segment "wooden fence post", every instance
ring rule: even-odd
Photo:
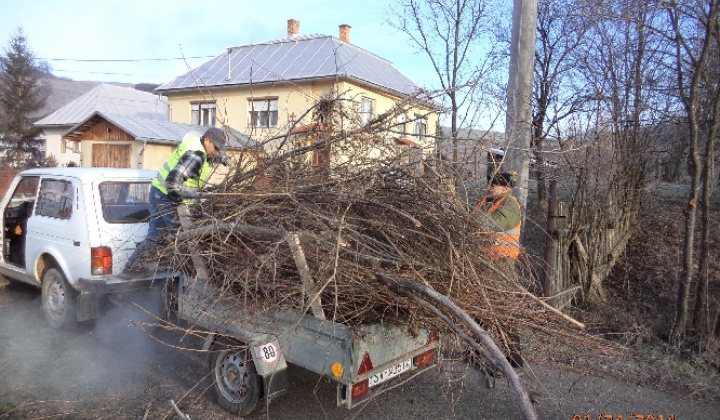
[[[551,296],[551,286],[554,276],[557,247],[556,227],[555,223],[557,215],[557,191],[556,180],[551,180],[549,186],[549,197],[546,230],[546,235],[543,274],[544,272],[543,283],[543,296],[547,297]]]

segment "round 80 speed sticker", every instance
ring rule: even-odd
[[[259,352],[259,356],[262,361],[267,364],[272,364],[278,361],[280,353],[277,347],[274,342],[269,342],[258,347]]]

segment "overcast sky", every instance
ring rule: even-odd
[[[338,25],[350,24],[352,43],[394,63],[395,67],[421,86],[431,88],[436,78],[431,71],[424,56],[414,53],[407,36],[388,25],[390,0],[343,1],[339,0],[274,0],[270,1],[228,0],[199,1],[181,0],[0,0],[0,43],[3,56],[17,27],[22,27],[30,48],[38,58],[48,61],[55,75],[76,80],[163,84],[181,75],[212,57],[224,53],[228,47],[261,42],[286,37],[287,19],[300,20],[300,35],[319,34],[338,36]],[[81,60],[119,60],[110,62]]]

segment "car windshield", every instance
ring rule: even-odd
[[[146,222],[149,220],[150,212],[149,194],[150,186],[150,181],[136,182],[104,182],[99,185],[100,195],[104,219],[109,223],[133,223]]]

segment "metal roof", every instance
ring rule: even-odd
[[[390,91],[400,96],[417,94],[421,90],[417,85],[399,71],[388,61],[353,45],[331,36],[323,35],[296,36],[271,41],[228,48],[227,52],[208,61],[189,72],[157,88],[157,92],[164,92],[202,87],[226,87],[243,85],[332,78],[347,78]]]
[[[103,119],[115,125],[137,140],[152,143],[179,144],[187,132],[194,131],[202,134],[208,127],[204,126],[157,120],[114,114],[107,114],[100,112],[94,112],[84,120],[70,128],[62,137],[66,139],[80,139],[83,133]],[[230,127],[226,132],[228,133],[227,149],[236,149],[259,148],[258,142]]]
[[[86,119],[96,111],[111,114],[139,117],[149,120],[168,120],[168,104],[156,95],[127,87],[123,87],[107,84],[100,84],[85,94],[72,101],[36,123],[39,126],[53,126],[74,125]]]

